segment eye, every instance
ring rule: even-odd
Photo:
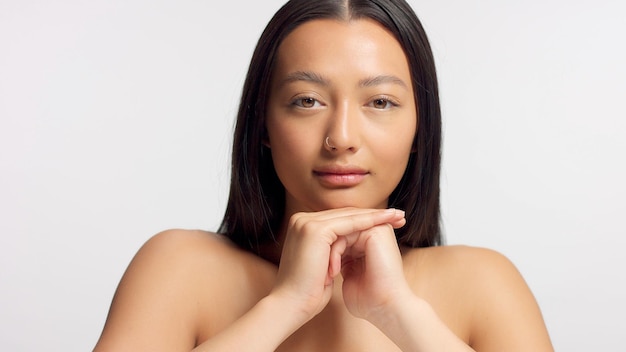
[[[320,106],[320,104],[316,99],[309,97],[302,97],[295,99],[292,103],[292,104],[302,108],[312,108]]]
[[[373,102],[373,106],[378,109],[383,109],[387,108],[390,103],[387,101],[383,99],[378,99]]]
[[[380,97],[382,98],[378,98],[371,101],[370,106],[376,109],[383,110],[389,109],[398,106],[398,104],[394,102],[390,99],[385,97]]]

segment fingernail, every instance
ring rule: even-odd
[[[405,214],[406,213],[402,210],[393,208],[386,209],[385,213],[391,214],[404,216]]]

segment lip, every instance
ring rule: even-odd
[[[349,166],[331,165],[314,169],[313,172],[314,176],[325,186],[332,188],[343,188],[356,186],[362,182],[369,174],[367,170],[354,166]]]

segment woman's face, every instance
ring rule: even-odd
[[[408,63],[400,44],[385,28],[370,19],[346,22],[331,20],[313,20],[300,26],[287,36],[279,47],[276,65],[272,78],[266,125],[268,133],[267,145],[271,151],[276,172],[286,190],[286,210],[288,214],[300,211],[312,211],[349,206],[365,208],[387,208],[388,197],[399,182],[407,165],[417,127],[416,108]]]

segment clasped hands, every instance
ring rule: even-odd
[[[300,313],[304,323],[321,312],[332,296],[334,279],[341,274],[343,278],[342,292],[346,307],[352,315],[372,321],[384,314],[389,305],[402,299],[406,294],[412,294],[404,275],[401,255],[393,229],[402,227],[406,222],[403,211],[394,209],[377,209],[342,208],[310,213],[297,213],[290,218],[285,239],[276,283],[271,293],[283,299],[286,304],[291,305],[295,313]]]

